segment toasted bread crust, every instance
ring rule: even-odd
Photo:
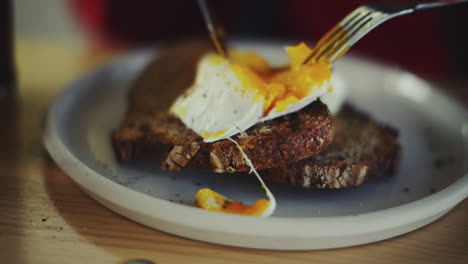
[[[318,100],[300,111],[272,120],[258,124],[246,131],[247,136],[243,139],[236,135],[234,138],[251,161],[255,168],[260,170],[268,168],[274,168],[293,163],[319,153],[332,141],[333,137],[334,129],[332,117],[325,105]],[[191,160],[188,167],[206,170],[206,166],[202,163],[209,154],[213,172],[226,172],[249,171],[250,169],[237,146],[227,140],[222,140],[211,144],[203,144],[208,147],[200,151],[203,154]]]
[[[364,114],[347,105],[341,111],[335,120],[336,126],[336,133],[333,142],[320,154],[301,161],[297,163],[288,165],[275,169],[264,170],[260,172],[263,177],[272,181],[294,185],[307,188],[345,188],[358,186],[385,176],[392,175],[398,169],[401,149],[397,141],[397,131],[385,125],[377,123]]]
[[[152,159],[160,163],[168,170],[179,170],[183,167],[218,172],[240,172],[251,170],[236,145],[228,140],[222,140],[211,143],[204,143],[201,138],[171,115],[161,113],[153,118],[131,118],[123,123],[122,127],[113,134],[113,144],[119,161],[127,161],[146,158]],[[300,111],[272,120],[258,124],[246,131],[247,137],[242,137],[238,135],[233,137],[238,143],[257,169],[273,168],[296,162],[303,159],[319,153],[332,141],[334,131],[332,117],[327,108],[322,102],[316,101]]]

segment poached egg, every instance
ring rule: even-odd
[[[312,51],[306,44],[302,43],[296,46],[291,46],[284,48],[290,60],[289,66],[281,68],[271,68],[265,59],[254,53],[242,53],[238,51],[230,51],[230,60],[212,52],[202,57],[199,63],[194,84],[183,95],[176,99],[170,110],[170,112],[179,118],[184,124],[202,137],[205,142],[212,142],[227,138],[246,130],[257,123],[271,119],[297,111],[306,106],[331,89],[331,63],[325,59],[320,60],[312,64],[301,64]]]
[[[198,207],[213,211],[263,217],[270,216],[276,208],[276,199],[265,184],[251,162],[237,142],[229,137],[243,132],[255,124],[297,111],[324,95],[330,94],[322,98],[333,112],[337,112],[344,100],[345,93],[339,80],[331,78],[331,63],[324,58],[312,64],[302,64],[312,50],[304,42],[296,46],[285,47],[290,63],[284,68],[271,68],[265,59],[254,53],[242,53],[238,51],[231,51],[229,60],[217,54],[209,53],[202,57],[198,65],[196,78],[194,84],[181,96],[172,105],[170,112],[179,118],[186,126],[194,131],[203,138],[204,142],[213,142],[218,140],[227,139],[233,142],[239,149],[263,188],[268,199],[259,199],[253,205],[248,205],[229,199],[210,189],[201,189],[195,196]],[[339,90],[333,90],[332,86],[338,85]]]

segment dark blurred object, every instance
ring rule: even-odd
[[[0,3],[0,103],[3,103],[4,100],[9,100],[9,97],[13,96],[15,91],[16,80],[15,75],[14,60],[13,39],[13,33],[12,16],[13,12],[11,0],[2,0]]]
[[[387,23],[368,35],[352,48],[352,52],[358,52],[431,78],[437,78],[454,74],[468,75],[468,67],[465,67],[468,56],[467,44],[468,40],[468,4],[461,4],[453,7],[424,11],[396,19]],[[173,0],[169,1],[145,0],[140,1],[120,0],[72,0],[73,8],[80,22],[96,42],[101,44],[126,43],[137,45],[192,35],[208,36],[199,10],[195,1]],[[371,2],[363,0],[343,1],[275,0],[255,0],[221,1],[211,0],[212,5],[216,8],[231,37],[244,37],[250,39],[281,39],[312,42],[318,39],[347,14],[360,5]]]
[[[11,0],[0,0],[0,119],[2,122],[2,127],[0,130],[0,159],[3,161],[9,162],[16,156],[18,148],[18,118],[15,75],[13,45],[13,33],[12,16],[13,12]]]
[[[442,24],[444,31],[443,37],[445,41],[449,65],[449,72],[457,78],[462,77],[468,78],[468,4],[464,4],[454,8],[446,9],[442,11]]]
[[[164,1],[141,0],[136,2],[127,0],[72,0],[72,6],[73,10],[77,15],[81,24],[92,39],[100,44],[105,44],[119,42],[134,44],[143,44],[176,38],[184,36],[206,34],[206,28],[198,6],[196,1],[184,1],[180,0]],[[228,10],[216,10],[223,14],[230,13]],[[222,16],[222,20],[229,20],[229,17]],[[216,7],[220,6],[213,3]]]

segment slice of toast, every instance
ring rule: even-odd
[[[397,134],[396,130],[373,120],[366,115],[356,110],[347,104],[335,118],[335,136],[331,144],[320,154],[293,164],[287,165],[280,168],[264,170],[259,172],[262,177],[275,182],[285,183],[307,188],[345,188],[358,186],[370,181],[395,173],[399,163],[401,150],[397,140]]]
[[[166,112],[147,116],[130,115],[113,135],[113,145],[119,161],[126,161],[149,158],[161,163],[166,170],[178,170],[185,167],[194,169],[218,172],[241,172],[250,170],[240,151],[235,144],[228,140],[222,140],[211,143],[204,143],[201,138],[177,119]],[[232,137],[238,143],[257,169],[264,169],[277,167],[296,162],[303,159],[319,153],[332,141],[334,131],[332,117],[326,106],[321,101],[316,101],[300,111],[258,124],[247,130],[245,134]]]
[[[234,137],[260,172],[261,176],[270,180],[310,188],[344,188],[358,186],[366,182],[394,173],[399,164],[400,147],[397,141],[397,133],[394,129],[377,123],[364,114],[346,105],[334,121],[325,105],[318,101],[295,113],[259,124],[248,130],[246,135],[239,135]],[[120,126],[112,135],[112,141],[118,160],[122,162],[140,159],[151,159],[161,164],[165,169],[178,170],[182,168],[220,172],[244,172],[250,170],[238,149],[232,142],[225,140],[213,143],[203,143],[201,138],[185,126],[176,118],[168,114],[167,110],[175,98],[185,90],[193,81],[196,63],[201,54],[207,50],[207,44],[199,42],[192,42],[173,47],[159,58],[151,62],[144,72],[135,82],[130,92],[128,111]]]
[[[194,79],[196,63],[201,54],[207,50],[204,43],[191,42],[184,45],[171,48],[160,57],[152,61],[131,88],[127,113],[119,128],[112,134],[112,141],[118,160],[123,162],[132,160],[149,158],[162,164],[163,168],[174,171],[184,168],[190,168],[221,173],[226,172],[241,172],[251,170],[237,146],[228,140],[223,140],[212,143],[204,143],[200,137],[176,118],[168,113],[168,109],[177,96],[190,86]],[[332,116],[325,105],[318,100],[298,112],[258,124],[247,130],[245,134],[232,137],[243,149],[257,169],[266,169],[287,165],[319,153],[331,142],[334,133]]]

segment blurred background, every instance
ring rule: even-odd
[[[14,25],[16,39],[38,39],[68,42],[86,49],[88,58],[101,57],[144,46],[183,38],[189,36],[208,36],[195,0],[173,0],[169,1],[147,0],[134,1],[128,0],[15,0],[14,4]],[[468,49],[468,4],[453,7],[424,11],[390,21],[371,33],[352,48],[351,52],[374,58],[415,73],[430,80],[455,83],[454,88],[468,78]],[[230,36],[237,38],[306,41],[310,43],[316,40],[348,13],[358,6],[371,1],[354,0],[342,1],[272,0],[259,0],[215,1],[211,0],[225,26]]]

